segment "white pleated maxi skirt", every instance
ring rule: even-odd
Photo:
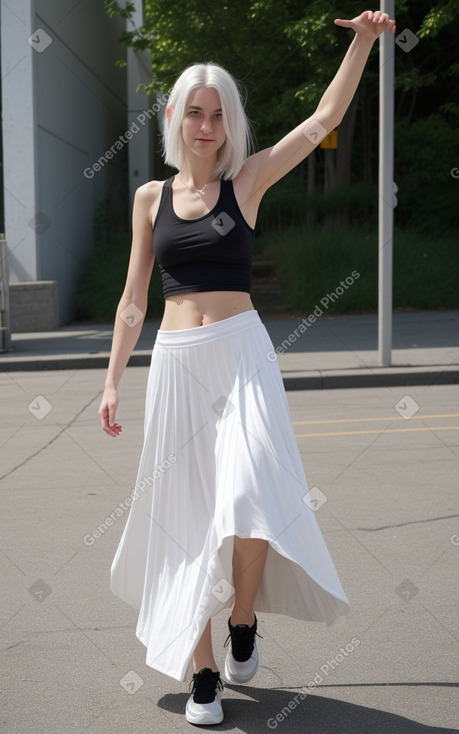
[[[308,489],[273,344],[256,310],[250,310],[218,322],[189,329],[157,332],[147,384],[143,447],[129,516],[111,567],[111,591],[139,611],[136,636],[147,647],[146,664],[182,682],[192,675],[192,653],[209,619],[233,603],[232,556],[234,537],[267,539],[269,546],[265,568],[255,601],[255,611],[287,615],[298,619],[330,623],[348,611],[349,605],[313,512],[305,500]]]

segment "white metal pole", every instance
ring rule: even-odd
[[[379,226],[378,249],[379,254],[378,271],[378,345],[380,366],[391,366],[392,332],[392,263],[393,241],[393,167],[394,145],[394,34],[384,32],[380,37],[380,47],[379,122]],[[381,4],[382,11],[388,13],[391,18],[395,17],[394,0],[383,0]]]

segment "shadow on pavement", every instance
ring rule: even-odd
[[[308,694],[304,700],[297,699],[298,705],[292,711],[288,705],[299,692],[295,690],[263,689],[225,684],[225,689],[235,691],[253,699],[223,698],[225,718],[222,724],[214,727],[206,726],[206,731],[224,731],[237,729],[248,734],[258,734],[262,731],[276,731],[280,734],[368,734],[440,734],[452,734],[459,730],[427,726],[399,715],[331,698]],[[189,693],[167,694],[160,698],[157,704],[159,708],[183,717]],[[390,683],[388,684],[367,684],[371,686],[438,686],[442,687],[459,686],[455,683]],[[282,721],[275,721],[278,714],[285,716]],[[357,684],[337,687],[361,687]]]

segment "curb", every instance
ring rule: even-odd
[[[385,371],[368,369],[357,371],[342,372],[336,371],[324,371],[314,374],[283,377],[284,386],[286,391],[317,389],[340,389],[385,387],[449,385],[459,383],[459,369],[455,364],[453,369],[446,367],[442,369],[415,368],[415,371],[386,368]]]
[[[440,367],[380,368],[364,368],[356,370],[326,370],[310,371],[306,374],[300,373],[286,376],[281,372],[285,390],[290,391],[300,390],[386,387],[423,385],[446,385],[459,383],[459,365],[453,364]],[[109,353],[96,355],[76,356],[65,355],[49,357],[27,357],[20,359],[8,358],[4,361],[0,358],[0,373],[81,369],[106,369],[109,361]],[[133,353],[128,362],[127,367],[150,367],[151,351]]]

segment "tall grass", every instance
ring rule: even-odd
[[[328,312],[334,313],[374,311],[377,307],[378,297],[378,238],[376,230],[370,234],[357,229],[332,229],[320,228],[310,231],[304,226],[261,235],[259,245],[264,253],[274,260],[279,278],[283,287],[287,305],[294,310],[311,311],[324,298],[338,289],[338,296],[328,303]],[[459,307],[459,252],[456,239],[451,233],[440,236],[421,235],[414,231],[396,229],[394,233],[393,268],[393,304],[395,308],[431,309]],[[342,292],[341,280],[346,282],[346,278],[354,281]],[[358,272],[358,277],[351,275]]]
[[[320,228],[309,230],[304,226],[261,234],[258,238],[257,252],[263,252],[273,260],[282,285],[286,304],[291,309],[309,313],[328,296],[327,313],[371,312],[377,309],[378,293],[378,243],[377,232],[366,233],[358,229],[334,229]],[[431,309],[459,307],[459,248],[454,234],[425,235],[412,230],[396,229],[394,235],[393,280],[393,304],[395,308]],[[126,235],[112,235],[108,246],[96,248],[88,260],[80,282],[77,299],[79,319],[112,321],[124,287],[130,255],[130,237]],[[158,318],[162,313],[164,305],[159,270],[155,263],[149,291],[147,318]],[[346,282],[347,288],[341,287],[341,281]]]

